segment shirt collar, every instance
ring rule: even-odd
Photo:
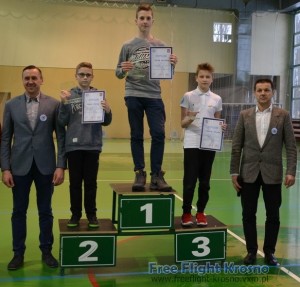
[[[268,108],[263,111],[264,112],[272,112],[273,107],[272,102],[271,104]],[[257,112],[255,113],[260,112],[257,105],[256,106],[255,112]]]
[[[201,95],[205,95],[209,96],[210,92],[210,89],[206,92],[201,91],[198,86],[197,88],[198,93],[201,97]]]
[[[25,92],[26,103],[27,102],[28,103],[32,101],[40,102],[40,93],[34,98],[29,97]]]

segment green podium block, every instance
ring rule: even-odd
[[[171,196],[149,196],[124,196],[120,197],[119,207],[119,221],[120,229],[168,229],[172,227],[173,223],[173,215],[174,201]]]
[[[190,261],[218,261],[216,260],[224,261],[226,257],[227,231],[227,227],[222,223],[211,216],[207,216],[208,226],[203,228],[194,226],[187,228],[181,227],[180,218],[175,218],[175,262]]]
[[[60,235],[60,264],[61,268],[88,267],[115,266],[116,250],[116,236],[117,232],[110,219],[104,219],[100,220],[100,229],[88,229],[88,220],[81,220],[79,227],[73,228],[67,228],[67,219],[59,219]]]
[[[93,235],[89,236],[79,235],[74,236],[61,236],[61,267],[73,267],[96,266],[115,266],[115,255],[116,237],[107,235]]]
[[[135,231],[139,234],[144,231],[147,234],[156,234],[169,233],[174,231],[174,197],[175,191],[165,192],[151,191],[147,184],[144,192],[132,192],[132,184],[122,184],[111,184],[113,191],[113,208],[112,221],[118,224],[119,235],[131,233]],[[117,210],[118,221],[115,220],[115,214]],[[117,204],[119,208],[116,208]]]

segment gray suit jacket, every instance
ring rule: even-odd
[[[283,177],[283,172],[282,155],[283,147],[285,144],[287,163],[286,174],[295,176],[296,172],[297,158],[297,153],[296,144],[290,117],[288,112],[282,109],[273,106],[269,127],[264,144],[260,147],[257,136],[256,123],[255,108],[246,109],[241,112],[235,130],[232,142],[232,148],[230,170],[230,174],[240,174],[245,182],[253,183],[256,179],[260,171],[263,179],[266,184],[278,184],[282,183]]]
[[[28,174],[34,159],[39,170],[42,174],[47,175],[54,173],[56,167],[66,168],[66,160],[64,142],[65,144],[65,129],[57,124],[57,118],[59,103],[60,102],[51,97],[41,94],[40,99],[37,121],[34,131],[31,127],[26,112],[26,102],[25,93],[6,102],[4,111],[2,131],[1,154],[1,167],[2,171],[7,170],[11,170],[12,174],[20,176]],[[53,130],[56,134],[57,144],[57,160],[56,160],[54,140],[53,139]]]

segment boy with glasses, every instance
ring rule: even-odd
[[[84,185],[84,206],[90,229],[99,227],[99,223],[96,214],[97,209],[96,205],[97,177],[99,165],[99,158],[102,148],[102,126],[106,126],[110,124],[112,119],[112,113],[109,105],[105,98],[101,103],[105,113],[104,118],[104,122],[100,123],[82,123],[82,96],[84,92],[98,90],[90,86],[93,79],[93,71],[92,64],[85,62],[81,62],[76,68],[76,72],[75,77],[79,85],[73,88],[69,91],[61,90],[61,99],[62,103],[59,110],[58,118],[60,123],[67,128],[66,135],[66,149],[69,172],[70,188],[70,199],[72,216],[67,225],[69,227],[78,227],[82,213],[82,182]]]

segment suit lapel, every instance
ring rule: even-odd
[[[255,108],[253,108],[249,110],[249,130],[251,134],[252,134],[255,139],[257,145],[260,146],[259,143],[257,135],[256,122],[256,113]]]
[[[26,97],[25,92],[23,95],[19,97],[20,103],[19,102],[20,106],[20,109],[17,109],[18,113],[20,113],[21,116],[24,117],[26,124],[26,125],[31,132],[32,130],[27,114],[26,99]]]
[[[47,105],[46,104],[47,99],[41,92],[39,102],[38,114],[37,115],[36,124],[34,129],[35,131],[38,127],[41,121],[45,121],[46,114],[45,113],[45,109]]]
[[[262,148],[267,144],[270,139],[272,135],[272,129],[276,128],[277,130],[278,128],[277,126],[278,124],[279,115],[278,110],[276,107],[273,107],[271,115],[270,122],[267,134]]]

